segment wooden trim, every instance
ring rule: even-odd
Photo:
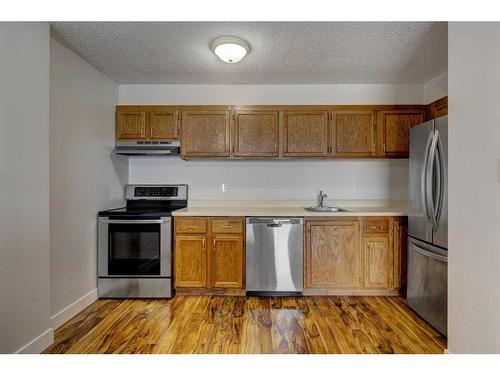
[[[176,295],[182,296],[185,295],[203,295],[207,296],[216,295],[241,296],[247,295],[245,289],[231,288],[184,288],[176,288]]]
[[[401,291],[398,289],[347,289],[342,289],[316,288],[305,288],[303,294],[305,296],[397,296],[401,295]]]

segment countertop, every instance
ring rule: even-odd
[[[172,216],[271,216],[276,217],[280,216],[297,217],[324,217],[347,216],[408,216],[407,201],[386,201],[372,200],[350,201],[325,201],[325,205],[332,206],[336,206],[348,211],[346,212],[313,212],[305,210],[305,207],[315,206],[315,201],[229,201],[199,201],[189,202],[189,207],[172,212]]]

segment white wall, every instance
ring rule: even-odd
[[[499,237],[500,215],[500,48],[492,48],[500,43],[500,22],[488,23],[449,23],[449,44],[449,164],[449,301],[448,346],[451,353],[500,353],[500,241]]]
[[[424,94],[424,103],[429,104],[448,95],[448,72],[446,71],[430,80],[424,84],[423,88]]]
[[[127,172],[128,164],[126,159],[119,159],[110,157],[114,146],[114,109],[118,99],[118,84],[98,71],[60,43],[51,38],[50,49],[50,221],[51,250],[50,254],[51,274],[51,313],[56,327],[95,299],[96,293],[96,215],[99,210],[123,205],[124,186],[128,179]]]
[[[129,183],[188,183],[190,187],[190,198],[195,199],[313,199],[319,189],[325,189],[333,199],[406,199],[408,187],[408,161],[383,160],[375,161],[360,160],[356,161],[337,160],[331,161],[182,161],[177,159],[147,158],[129,158]],[[120,104],[391,104],[423,104],[423,85],[381,85],[120,85]],[[224,193],[221,188],[222,182],[229,185],[228,191]]]
[[[254,105],[305,104],[425,104],[423,94],[423,85],[413,84],[392,85],[388,84],[340,84],[336,85],[120,85],[120,104],[198,104],[202,105],[229,104],[235,105],[242,104]]]
[[[21,350],[25,352],[39,352],[52,341],[53,337],[50,321],[49,262],[49,25],[45,23],[0,23],[0,252],[0,353],[9,353]]]
[[[217,200],[234,199],[239,200],[296,199],[301,200],[314,199],[320,189],[327,192],[330,199],[406,199],[408,186],[408,160],[354,160],[248,161],[184,161],[176,158],[135,157],[129,159],[130,183],[189,183],[189,198],[199,200]],[[226,184],[226,192],[222,192],[222,183]]]

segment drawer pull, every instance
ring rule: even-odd
[[[383,226],[371,226],[370,230],[371,229],[374,230],[383,229]]]

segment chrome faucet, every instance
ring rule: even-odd
[[[318,205],[319,207],[323,207],[323,204],[324,198],[327,198],[327,194],[324,194],[323,191],[320,191],[318,196],[318,200],[319,204]]]

